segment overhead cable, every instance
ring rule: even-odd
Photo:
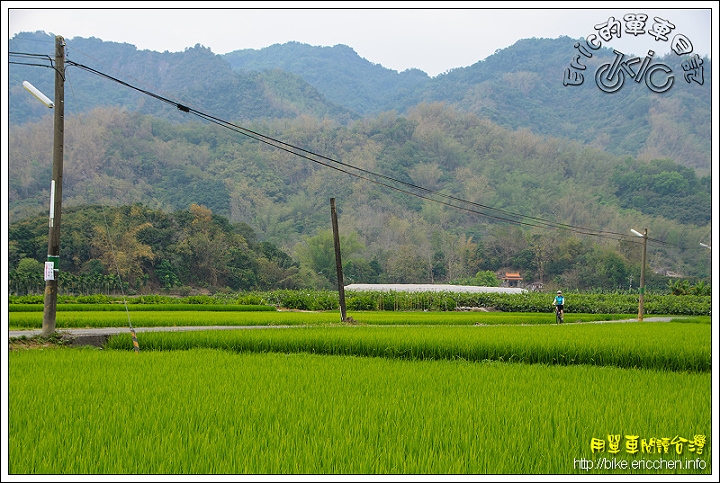
[[[76,67],[119,84],[173,106],[182,112],[192,114],[206,121],[216,124],[265,144],[321,165],[393,190],[447,206],[503,222],[537,228],[555,228],[591,236],[595,236],[627,241],[633,243],[642,243],[636,237],[609,231],[597,230],[546,220],[541,218],[492,207],[435,191],[385,175],[373,172],[305,149],[262,134],[206,113],[192,107],[139,87],[85,65],[66,59],[67,65]],[[648,238],[649,241],[668,246],[678,246],[656,239]],[[18,56],[48,57],[36,54],[11,53]]]

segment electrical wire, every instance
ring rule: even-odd
[[[22,62],[18,62],[8,61],[9,64],[29,66],[50,68],[58,72],[58,71],[54,64],[54,59],[48,55],[44,54],[21,53],[19,52],[9,52],[9,56],[15,56],[21,58],[26,57],[34,59],[35,58],[39,58],[46,59],[51,65]],[[65,80],[65,76],[63,75],[63,80]]]
[[[643,243],[638,237],[609,231],[598,230],[546,220],[541,218],[492,207],[438,192],[385,175],[377,173],[333,159],[240,126],[150,91],[136,86],[91,67],[66,59],[66,64],[114,82],[173,106],[182,112],[188,113],[215,124],[291,154],[321,165],[393,190],[450,207],[499,221],[536,228],[549,228],[560,229],[586,235],[621,240],[638,244]],[[661,240],[647,237],[647,241],[671,247],[684,248]],[[33,56],[48,57],[35,54],[11,53],[20,56]]]
[[[369,171],[319,154],[243,127],[144,89],[138,87],[115,77],[67,59],[66,63],[120,84],[173,106],[183,112],[195,115],[200,118],[294,155],[358,178],[410,195],[489,218],[514,224],[538,228],[551,228],[562,229],[582,234],[624,240],[640,243],[628,235],[613,232],[596,230],[546,220],[539,218],[499,209],[444,194],[387,176]],[[467,206],[498,212],[506,216],[496,215]],[[444,198],[446,201],[436,199],[435,197]],[[399,187],[389,183],[393,183],[403,186]]]
[[[597,236],[610,235],[623,239],[628,237],[624,235],[610,232],[602,232],[544,220],[495,208],[443,194],[409,183],[384,175],[379,174],[335,160],[242,127],[228,121],[223,120],[144,89],[139,88],[117,78],[66,58],[66,63],[77,67],[99,76],[110,80],[174,106],[180,111],[193,114],[203,119],[247,136],[251,138],[316,163],[389,188],[401,192],[431,201],[437,202],[453,208],[466,211],[500,221],[538,228],[542,226],[566,229],[584,234]],[[366,176],[356,174],[320,161],[316,158],[323,159],[341,166],[361,172],[376,178],[399,184],[408,188],[418,190],[426,195],[422,195],[381,181],[376,181]],[[514,218],[507,218],[453,204],[452,202],[457,202],[484,209],[498,212]],[[450,201],[440,201],[432,198],[433,194]],[[538,224],[520,221],[522,218],[533,220]]]

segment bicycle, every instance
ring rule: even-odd
[[[564,322],[564,318],[562,314],[558,309],[558,306],[555,306],[554,308],[556,316],[556,324],[560,324]]]

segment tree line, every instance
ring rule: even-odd
[[[192,204],[189,209],[167,213],[138,204],[121,206],[90,206],[71,207],[63,214],[59,279],[60,292],[67,295],[172,293],[186,295],[203,289],[212,292],[263,291],[281,289],[330,289],[338,287],[333,235],[330,229],[320,230],[316,235],[304,237],[291,255],[267,241],[260,241],[253,228],[244,223],[232,223],[203,206]],[[344,283],[449,283],[491,286],[499,285],[502,267],[516,267],[529,279],[543,279],[548,285],[587,289],[598,288],[632,291],[632,277],[639,272],[636,246],[628,244],[615,251],[596,245],[587,245],[574,237],[550,239],[524,233],[517,227],[498,226],[479,243],[468,237],[436,232],[429,238],[420,237],[407,220],[390,220],[397,234],[407,238],[398,249],[382,258],[368,258],[369,252],[355,230],[340,234]],[[47,218],[39,215],[10,224],[9,230],[9,292],[14,295],[43,293],[43,266],[47,245]],[[689,281],[672,286],[670,278],[651,272],[646,275],[647,289],[677,293],[680,286],[690,293]],[[636,290],[640,279],[634,278]]]

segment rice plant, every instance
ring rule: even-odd
[[[533,365],[459,360],[418,360],[316,355],[305,353],[237,353],[225,350],[146,351],[136,354],[131,351],[51,349],[10,353],[8,469],[11,475],[58,475],[103,474],[131,475],[266,474],[273,475],[468,474],[587,474],[576,463],[580,459],[596,462],[612,454],[594,450],[591,442],[616,434],[655,438],[711,434],[711,374],[606,367]],[[703,459],[706,469],[593,471],[608,474],[710,474],[711,440],[704,446],[672,457]],[[656,453],[629,454],[624,446],[614,457],[623,460],[657,460],[663,456]]]
[[[128,312],[134,327],[236,325],[320,325],[341,323],[340,313],[336,311],[315,312],[235,310],[215,310],[211,308],[197,309],[210,306],[178,306],[174,309],[164,310],[162,305],[136,307]],[[472,312],[386,312],[376,311],[349,314],[362,325],[510,325],[533,324],[554,324],[553,314],[535,313]],[[83,311],[58,311],[56,315],[56,327],[60,329],[78,327],[117,327],[126,326],[128,316],[124,310],[86,310],[95,307],[88,304]],[[15,328],[41,329],[43,316],[42,305],[32,310],[11,310],[8,315],[10,327]],[[626,314],[566,314],[566,323],[628,319]],[[701,319],[696,316],[688,319]]]
[[[711,326],[702,324],[660,323],[622,323],[555,326],[430,326],[300,327],[284,330],[239,330],[143,333],[139,340],[142,350],[183,350],[195,348],[218,348],[241,352],[305,352],[317,354],[394,358],[416,360],[451,360],[517,362],[562,365],[590,365],[700,372],[711,371]],[[108,348],[133,350],[130,334],[119,334],[108,341]]]

